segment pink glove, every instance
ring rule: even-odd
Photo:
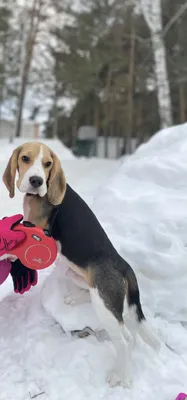
[[[26,236],[25,232],[21,231],[15,231],[11,229],[20,223],[23,218],[24,217],[20,214],[11,217],[7,217],[0,221],[0,285],[5,281],[10,273],[13,281],[14,289],[15,293],[23,294],[25,292],[30,290],[31,286],[36,286],[38,279],[38,275],[37,271],[28,268],[21,264],[20,260],[17,259],[15,262],[11,263],[10,260],[4,259],[2,258],[8,258],[9,251],[13,249],[17,245],[24,240]]]
[[[8,260],[2,260],[4,261],[0,261],[0,285],[6,280],[10,272],[12,266],[10,261]]]
[[[179,394],[176,399],[177,400],[183,400],[187,399],[187,394],[183,393],[179,393]]]
[[[23,218],[24,217],[20,214],[11,217],[7,217],[1,220],[0,221],[0,285],[5,281],[9,274],[12,266],[9,260],[3,259],[8,252],[12,249],[18,244],[25,239],[25,233],[20,231],[13,231],[12,228],[18,224],[20,223]]]
[[[21,231],[13,231],[12,228],[17,225],[22,221],[23,217],[20,213],[11,217],[7,217],[1,220],[0,221],[0,260],[2,260],[4,255],[6,254],[17,245],[25,239],[25,233]]]

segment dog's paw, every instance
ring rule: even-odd
[[[72,293],[64,297],[64,303],[68,305],[75,305],[77,297],[75,295],[74,297],[74,293],[73,295]]]
[[[108,376],[108,382],[110,387],[113,388],[111,387],[121,386],[125,388],[131,388],[131,384],[132,384],[130,376],[127,375],[121,376],[114,371],[111,371],[109,375]]]
[[[64,303],[68,305],[82,304],[85,303],[90,302],[90,296],[89,291],[83,289],[74,293],[70,293],[64,297]]]

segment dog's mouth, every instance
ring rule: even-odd
[[[18,188],[20,192],[32,195],[39,195],[39,190],[34,188],[30,185],[26,186],[28,187],[22,187],[21,184]]]
[[[26,194],[33,195],[39,195],[38,191],[31,189],[30,189],[26,191]]]
[[[47,186],[45,185],[43,185],[38,188],[34,188],[30,185],[27,185],[27,187],[25,187],[21,185],[18,188],[20,192],[35,196],[44,197],[46,195],[47,191]]]
[[[46,189],[44,188],[37,189],[29,188],[30,189],[26,191],[26,193],[34,196],[44,197],[46,195],[47,191],[48,190],[44,190]]]

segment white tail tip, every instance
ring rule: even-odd
[[[159,351],[161,346],[161,343],[159,339],[155,333],[153,332],[149,326],[149,325],[146,320],[142,321],[141,321],[139,325],[139,329],[138,332],[141,337],[148,345],[154,349],[154,350]]]

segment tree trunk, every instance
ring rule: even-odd
[[[160,120],[160,124],[162,128],[172,125],[172,111],[170,89],[169,85],[167,68],[166,59],[166,51],[164,42],[163,38],[161,34],[163,29],[162,20],[161,0],[141,0],[143,13],[146,21],[151,33],[151,38],[153,51],[154,61],[155,79],[156,77],[157,95],[159,112]]]
[[[100,112],[99,106],[99,102],[96,98],[95,104],[94,121],[94,125],[96,129],[97,134],[96,138],[95,149],[95,156],[97,156],[98,152],[98,141],[100,129],[100,115],[99,110]]]
[[[6,73],[8,61],[7,60],[7,52],[6,48],[7,44],[7,39],[6,34],[4,34],[3,39],[1,45],[2,45],[3,61],[3,74],[1,82],[0,93],[0,122],[2,118],[2,108],[4,100],[4,91],[6,87]],[[1,76],[0,78],[1,80]]]
[[[128,120],[127,131],[126,146],[126,150],[129,155],[132,151],[131,145],[132,139],[133,127],[133,123],[134,103],[134,80],[135,60],[135,46],[136,42],[135,35],[135,28],[133,16],[132,14],[131,19],[131,33],[130,46],[129,67],[129,78],[128,99]]]
[[[107,126],[105,126],[104,131],[104,158],[108,158],[109,151],[108,147],[109,143],[107,142],[109,142]]]
[[[55,102],[54,107],[54,112],[53,110],[54,115],[54,118],[52,130],[52,137],[53,139],[57,139],[58,137],[58,112],[57,105]]]
[[[108,124],[110,117],[109,119],[110,111],[110,90],[111,86],[112,70],[111,65],[109,65],[108,68],[107,79],[106,86],[105,91],[106,89],[106,100],[104,109],[105,111],[105,119],[104,138],[104,157],[107,158],[108,158],[109,154],[109,139],[108,134],[109,136],[109,131],[108,127],[109,123]]]
[[[22,116],[24,100],[25,96],[27,80],[28,68],[26,69],[25,67],[25,71],[23,75],[21,86],[21,90],[19,99],[18,112],[16,128],[16,132],[15,136],[18,137],[22,136],[21,135],[22,121]]]
[[[185,90],[184,83],[180,82],[179,83],[179,99],[180,115],[180,122],[185,122],[186,120],[186,103]]]
[[[116,140],[116,158],[119,158],[121,155],[121,137],[119,127],[117,127],[116,130],[116,135],[117,133]]]
[[[181,123],[186,121],[186,105],[185,88],[185,82],[179,81],[178,85],[179,95],[179,115],[180,121]],[[181,23],[180,22],[177,24],[178,32],[178,42],[181,43],[183,36],[183,32]],[[183,57],[183,53],[181,47],[180,48],[179,60]]]
[[[55,86],[54,100],[53,109],[53,118],[54,118],[52,130],[52,137],[53,139],[57,139],[58,135],[58,104],[57,106],[58,94],[57,83],[56,81]]]
[[[72,131],[72,137],[71,144],[71,148],[74,149],[76,145],[77,135],[77,118],[76,111],[73,118]]]
[[[26,49],[26,54],[24,63],[22,76],[20,93],[18,103],[18,110],[15,136],[18,137],[21,135],[22,119],[22,115],[27,84],[30,67],[32,59],[34,45],[36,37],[38,30],[38,26],[40,21],[40,17],[42,2],[42,0],[35,0],[31,11],[30,24],[30,28],[28,34],[27,40],[25,45]]]
[[[171,101],[169,85],[168,78],[166,63],[166,52],[160,34],[156,34],[152,35],[152,43],[154,51],[155,69],[157,92],[158,105],[159,109],[160,123],[161,127],[164,128],[172,125],[172,114]]]

